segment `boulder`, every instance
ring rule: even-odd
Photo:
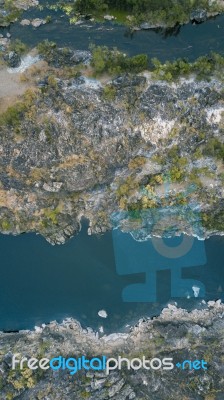
[[[21,59],[19,55],[14,51],[12,51],[10,52],[4,56],[4,59],[7,63],[9,67],[13,68],[17,68],[21,63]]]
[[[107,318],[108,314],[107,313],[105,310],[100,310],[99,309],[98,314],[101,318]]]
[[[112,15],[105,15],[104,18],[105,20],[110,21],[117,19]]]
[[[21,20],[20,24],[23,26],[27,26],[31,24],[31,21],[28,19],[25,19]]]
[[[202,9],[200,9],[192,11],[190,15],[190,19],[192,22],[201,23],[207,20],[207,11]]]
[[[72,55],[71,60],[72,61],[76,64],[84,63],[90,61],[91,57],[91,53],[89,51],[75,50]]]
[[[35,18],[37,19],[35,19],[31,21],[31,25],[36,28],[40,27],[42,25],[46,24],[47,21],[43,19]]]

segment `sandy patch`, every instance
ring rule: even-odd
[[[21,65],[17,68],[9,68],[5,65],[0,66],[0,113],[4,112],[9,106],[13,105],[20,96],[24,94],[27,89],[35,86],[35,82],[34,75],[43,69],[45,65],[45,63],[39,59],[36,49],[33,49],[30,53],[21,58]]]
[[[16,99],[23,94],[29,88],[30,84],[21,82],[20,80],[21,74],[19,73],[11,74],[8,72],[6,67],[2,67],[0,70],[0,111],[1,113],[5,111],[8,107],[14,103],[15,103]]]

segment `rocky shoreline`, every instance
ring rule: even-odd
[[[69,318],[59,324],[55,321],[38,328],[34,331],[21,331],[17,333],[0,333],[1,400],[17,398],[22,399],[80,399],[85,398],[103,400],[111,399],[122,400],[129,399],[148,400],[167,400],[167,393],[172,400],[180,399],[180,386],[182,398],[198,400],[222,400],[224,392],[224,384],[220,376],[222,369],[224,334],[224,305],[219,301],[213,302],[203,303],[202,309],[189,312],[170,304],[162,311],[161,315],[152,319],[142,319],[126,334],[112,334],[108,336],[97,333],[90,329],[83,329],[77,321]],[[124,368],[120,371],[112,371],[107,376],[105,372],[81,371],[71,378],[68,371],[55,372],[48,370],[39,374],[35,371],[28,371],[27,367],[24,371],[11,369],[12,357],[16,352],[25,357],[45,357],[49,358],[61,355],[65,357],[77,357],[85,355],[89,357],[100,356],[116,357],[120,355],[129,359],[145,355],[148,358],[172,357],[175,362],[186,359],[190,360],[203,359],[208,363],[208,369],[204,371],[178,370],[173,371],[157,370],[128,370]]]
[[[134,31],[139,30],[160,29],[167,29],[174,28],[179,24],[186,24],[188,23],[199,24],[204,22],[223,13],[224,9],[224,4],[223,0],[219,0],[217,1],[211,0],[206,8],[198,7],[192,8],[188,15],[186,15],[184,21],[181,22],[175,19],[171,22],[164,22],[162,17],[158,21],[158,17],[152,16],[147,20],[144,21],[144,19],[142,15],[143,21],[139,22],[135,15],[129,15],[128,11],[121,19],[108,11],[108,13],[102,12],[96,12],[94,5],[91,14],[81,14],[78,12],[72,11],[75,5],[71,5],[69,1],[63,3],[59,1],[54,4],[47,4],[45,9],[50,11],[54,10],[56,11],[61,10],[62,14],[69,17],[69,22],[78,25],[88,21],[92,22],[117,21],[130,27],[130,29]],[[36,28],[38,28],[42,25],[51,21],[51,17],[47,16],[47,19],[43,18],[37,18],[33,19],[26,18],[22,18],[22,13],[30,9],[38,9],[39,11],[43,11],[45,4],[36,0],[11,0],[7,2],[4,0],[0,0],[0,27],[6,27],[19,20],[22,26],[31,25]]]
[[[17,116],[17,106],[12,120],[10,113],[14,113],[13,108],[3,115],[0,168],[0,228],[3,233],[19,234],[23,232],[36,232],[42,234],[51,244],[61,244],[80,230],[82,216],[89,220],[89,234],[102,233],[119,226],[123,230],[141,234],[142,239],[152,236],[178,235],[184,232],[189,235],[204,238],[217,234],[223,235],[223,178],[224,174],[222,158],[223,144],[222,136],[224,111],[223,104],[223,83],[217,76],[210,79],[198,81],[193,77],[173,82],[158,81],[148,72],[137,75],[124,75],[114,79],[98,80],[78,75],[74,78],[58,78],[57,74],[64,74],[58,65],[54,67],[44,66],[32,81],[33,90],[28,90],[19,104],[22,109]],[[77,52],[65,53],[72,61],[90,57],[89,52]],[[55,58],[59,64],[62,56],[62,52]]]

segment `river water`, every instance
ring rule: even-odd
[[[10,28],[4,30],[11,33],[13,38],[18,38],[32,47],[44,39],[52,40],[61,46],[69,46],[78,49],[88,49],[90,44],[114,46],[131,55],[142,53],[148,54],[149,58],[156,57],[162,61],[175,59],[179,57],[185,57],[191,60],[213,51],[224,54],[224,15],[209,20],[205,23],[195,25],[189,24],[167,31],[160,30],[140,31],[131,34],[126,27],[108,22],[103,24],[95,24],[88,21],[82,25],[70,25],[67,16],[62,16],[60,12],[55,12],[48,10],[39,11],[30,9],[24,13],[24,18],[43,18],[50,14],[52,18],[52,23],[44,25],[36,29],[31,26],[26,26],[22,27],[19,23],[12,24]]]
[[[163,269],[159,262],[152,264],[149,257],[149,268],[157,269],[157,281],[156,285],[157,293],[156,301],[136,302],[125,302],[122,295],[124,289],[132,284],[145,283],[145,274],[141,272],[127,275],[116,262],[116,245],[110,233],[99,236],[88,236],[86,223],[81,232],[64,245],[60,246],[50,246],[42,236],[31,234],[25,234],[15,237],[0,234],[1,266],[0,293],[0,329],[9,330],[31,328],[35,325],[55,319],[60,321],[67,316],[72,316],[78,319],[86,326],[91,326],[97,329],[103,324],[106,332],[118,329],[142,316],[152,316],[158,314],[163,306],[171,299],[171,268]],[[206,263],[200,261],[195,264],[194,260],[181,270],[183,281],[189,279],[201,282],[205,287],[205,293],[204,300],[224,298],[224,271],[223,267],[224,253],[224,238],[215,236],[205,241]],[[187,291],[183,297],[173,298],[180,306],[189,308],[201,306],[202,298],[195,298],[189,289],[191,297],[187,299]],[[98,310],[105,309],[108,314],[108,319],[103,319],[98,316]],[[168,246],[176,246],[174,238],[167,240]],[[148,286],[148,294],[154,287]],[[137,241],[137,246],[142,246]]]
[[[156,271],[156,283],[153,288],[149,283],[148,290],[156,291],[156,298],[152,301],[138,301],[125,298],[124,293],[126,287],[145,282],[145,273],[139,268],[132,273],[118,264],[116,242],[111,232],[100,236],[88,236],[86,221],[80,233],[62,246],[51,246],[41,236],[26,234],[17,237],[0,235],[1,265],[0,294],[0,329],[13,330],[29,328],[54,319],[61,320],[67,316],[72,316],[80,320],[83,325],[98,328],[103,325],[105,332],[117,330],[145,315],[150,316],[158,314],[162,308],[172,297],[179,305],[187,308],[200,307],[202,299],[193,296],[191,291],[185,290],[182,296],[172,296],[172,268],[155,263],[152,268]],[[192,60],[213,50],[224,54],[224,15],[200,25],[187,24],[174,32],[151,31],[137,32],[131,36],[125,27],[109,23],[93,25],[89,23],[79,26],[69,25],[59,13],[34,11],[24,12],[24,18],[42,17],[51,14],[54,22],[36,29],[29,27],[22,27],[18,24],[14,24],[9,28],[2,30],[4,34],[9,30],[13,38],[19,38],[33,48],[42,39],[52,40],[63,46],[70,46],[77,49],[87,49],[91,43],[115,46],[131,55],[145,52],[151,57],[157,57],[162,61],[179,57],[185,57]],[[215,236],[203,242],[203,260],[195,262],[194,258],[180,270],[179,280],[190,280],[192,287],[195,280],[196,293],[199,281],[204,286],[205,294],[201,288],[200,294],[205,300],[224,298],[224,271],[223,267],[224,253],[224,238]],[[101,319],[98,315],[99,309],[105,309],[108,314],[108,319]],[[178,239],[168,239],[167,246],[175,246]]]

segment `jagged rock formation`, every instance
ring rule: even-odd
[[[143,76],[122,76],[105,85],[98,81],[80,77],[68,80],[47,76],[38,83],[40,89],[26,94],[24,100],[4,115],[1,123],[0,170],[0,223],[2,232],[18,233],[32,231],[40,232],[52,243],[61,243],[80,229],[80,220],[83,215],[90,220],[90,233],[103,232],[120,223],[119,218],[114,222],[112,216],[121,211],[121,220],[133,223],[133,212],[138,214],[134,222],[135,229],[140,229],[145,222],[145,210],[152,222],[154,212],[167,210],[165,226],[175,225],[174,234],[182,233],[195,234],[192,225],[170,215],[170,210],[185,213],[186,209],[200,210],[200,217],[205,229],[201,236],[223,232],[222,200],[223,196],[223,84],[217,77],[209,81],[183,80],[178,83],[166,83],[153,80],[150,74]],[[161,234],[161,227],[157,226],[156,234]]]
[[[0,399],[53,399],[73,400],[86,398],[90,400],[132,400],[157,400],[178,399],[211,400],[223,400],[224,390],[223,379],[221,379],[224,337],[224,307],[221,301],[205,303],[201,310],[195,310],[190,313],[173,305],[168,305],[158,318],[142,320],[126,334],[112,334],[108,336],[103,336],[89,329],[82,329],[79,323],[71,319],[67,319],[61,324],[53,322],[46,326],[36,328],[36,331],[23,331],[16,333],[0,333],[0,348],[1,388]],[[172,371],[161,370],[129,370],[124,367],[120,370],[112,371],[108,375],[103,371],[99,372],[81,370],[72,377],[67,369],[56,372],[49,370],[30,370],[26,367],[22,370],[12,370],[12,356],[16,352],[22,357],[50,358],[60,356],[77,358],[84,355],[90,358],[95,356],[99,357],[103,355],[116,358],[120,355],[132,359],[146,357],[146,359],[172,357],[174,364],[184,360],[203,360],[207,362],[207,370],[202,369],[198,370],[180,369],[176,367]]]

